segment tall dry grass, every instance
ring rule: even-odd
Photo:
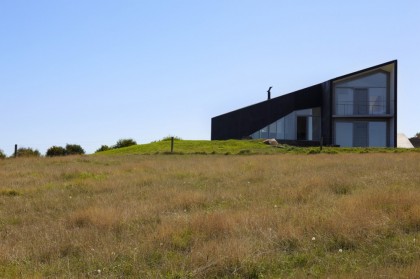
[[[0,160],[0,277],[100,277],[177,278],[229,278],[328,277],[416,278],[420,272],[420,153],[400,154],[276,155],[236,156],[155,156],[83,157]]]

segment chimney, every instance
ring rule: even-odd
[[[268,95],[267,98],[268,96],[267,100],[270,100],[271,98],[271,87],[272,89],[271,85],[267,91]]]

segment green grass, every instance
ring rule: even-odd
[[[387,148],[349,148],[323,147],[322,151],[317,147],[299,147],[284,145],[280,145],[275,147],[264,144],[261,140],[231,140],[219,141],[197,140],[174,140],[174,154],[223,154],[227,155],[234,154],[246,155],[253,154],[270,154],[283,153],[306,154],[315,154],[324,153],[328,154],[349,153],[373,153],[406,152],[420,152],[420,148],[415,149]],[[158,154],[170,154],[171,148],[171,140],[163,140],[145,144],[141,144],[123,148],[109,150],[97,153],[98,154],[109,155],[113,154],[118,155],[141,154],[145,155]]]
[[[273,153],[278,152],[276,148],[268,146],[260,141],[248,140],[235,140],[219,141],[197,140],[174,140],[174,153],[181,154],[234,154],[243,153],[241,154],[250,153]],[[124,148],[108,150],[109,151],[100,152],[100,154],[147,154],[166,153],[170,153],[171,149],[171,140],[164,140],[162,141],[158,141],[147,144],[136,145]]]

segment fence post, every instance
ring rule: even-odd
[[[323,137],[321,137],[320,142],[320,151],[322,151],[323,145]]]
[[[174,137],[171,137],[171,153],[173,153],[174,143]]]
[[[17,156],[17,149],[18,145],[16,144],[15,143],[14,154],[15,159]]]

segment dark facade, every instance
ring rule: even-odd
[[[380,146],[395,147],[397,131],[397,61],[395,60],[335,78],[322,83],[271,99],[212,118],[211,139],[218,140],[252,138],[275,138],[281,141],[305,145],[317,144],[322,139],[323,143],[328,145],[351,146]]]

